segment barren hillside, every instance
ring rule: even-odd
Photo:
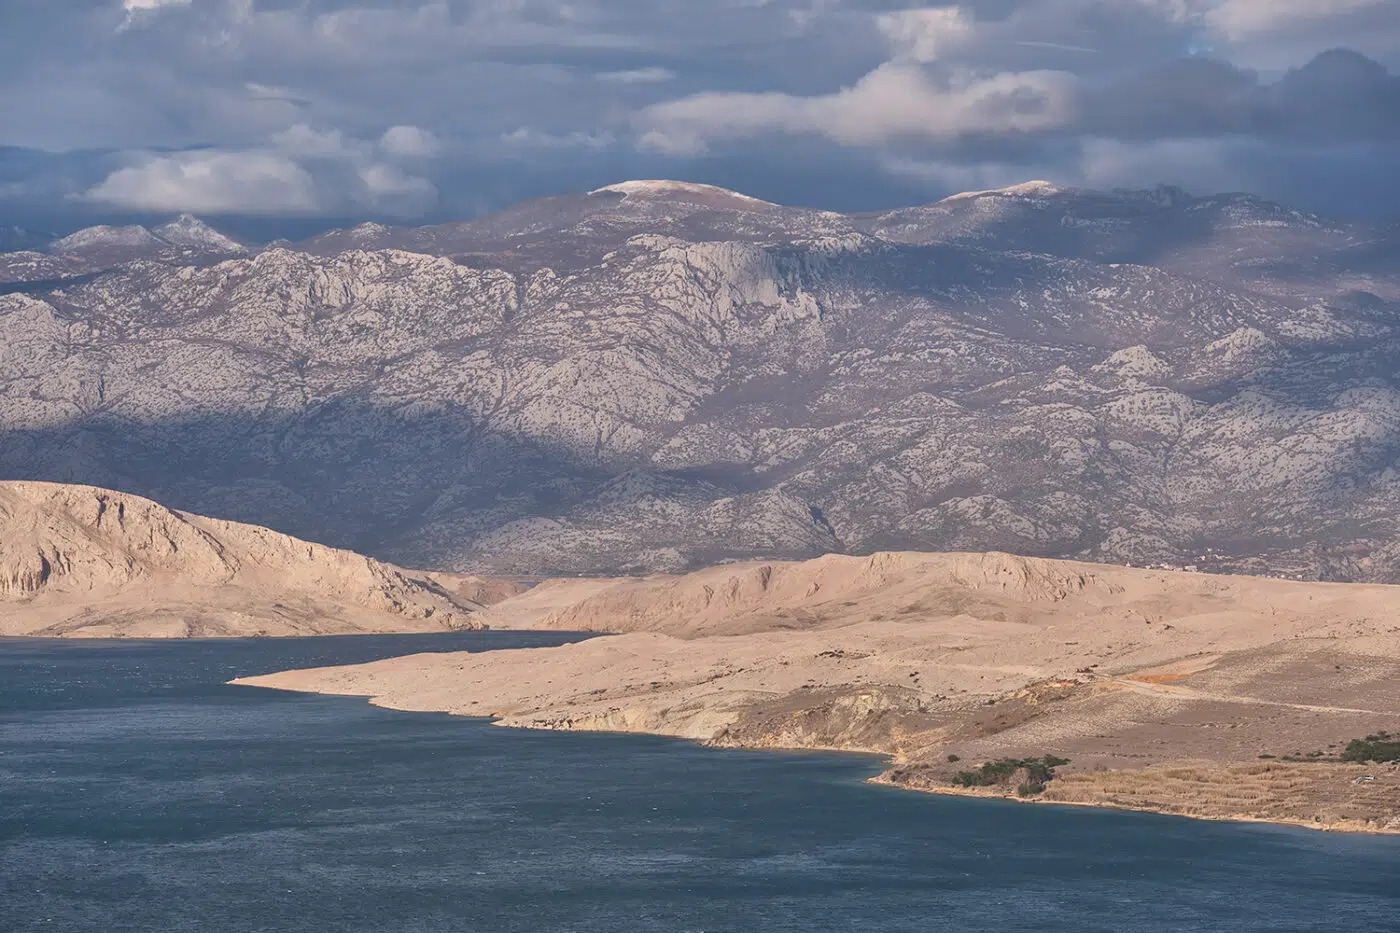
[[[406,571],[354,553],[303,541],[267,529],[177,512],[140,497],[90,487],[26,482],[0,482],[0,635],[27,635],[180,637],[185,636],[338,634],[355,632],[432,631],[482,627],[475,617],[487,601],[519,592],[519,585]]]
[[[1160,809],[1202,816],[1264,818],[1343,828],[1400,829],[1400,770],[1339,761],[1349,740],[1400,727],[1400,586],[1312,583],[1146,570],[995,554],[884,553],[865,558],[831,556],[807,562],[728,565],[678,577],[551,582],[487,613],[545,627],[625,633],[552,649],[416,656],[346,668],[284,673],[246,681],[261,686],[372,696],[386,707],[498,716],[507,726],[655,732],[722,745],[866,750],[892,756],[883,780],[918,789],[949,790],[960,771],[988,762],[1057,756],[1071,760],[1039,794],[1043,799]],[[1016,783],[976,791],[1011,794]]]

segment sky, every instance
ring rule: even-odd
[[[926,202],[954,193],[1039,179],[1098,188],[1178,185],[1196,194],[1243,190],[1324,214],[1400,218],[1400,0],[975,0],[945,7],[885,0],[0,0],[0,220],[63,226],[89,220],[186,212],[324,225],[348,219],[384,218],[407,222],[474,216],[533,196],[592,188],[629,178],[673,178],[719,184],[772,200],[838,210],[868,210]]]

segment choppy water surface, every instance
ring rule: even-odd
[[[1229,931],[1400,931],[1400,841],[1130,814],[933,797],[864,785],[873,763],[853,757],[715,751],[649,737],[520,732],[470,720],[378,710],[358,699],[303,696],[222,685],[230,676],[426,651],[552,643],[556,635],[478,634],[272,641],[60,643],[0,640],[0,932],[347,933],[721,931]]]

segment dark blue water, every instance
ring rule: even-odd
[[[1400,931],[1400,840],[929,796],[864,785],[873,762],[853,757],[715,751],[648,737],[520,732],[447,716],[384,711],[353,698],[311,697],[221,685],[232,676],[420,651],[549,643],[556,636],[487,633],[446,636],[157,643],[52,643],[0,640],[0,932],[451,933],[685,931],[1229,931]]]

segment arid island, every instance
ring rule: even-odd
[[[356,666],[287,672],[236,681],[260,687],[371,697],[381,707],[495,717],[501,725],[529,728],[640,732],[682,737],[721,747],[846,750],[887,755],[889,767],[873,780],[912,789],[1163,812],[1202,818],[1269,821],[1336,830],[1400,833],[1400,607],[1400,587],[1319,583],[1149,570],[998,554],[879,553],[868,557],[830,556],[806,562],[730,564],[680,576],[548,581],[481,612],[480,621],[494,628],[542,628],[611,634],[562,647],[417,655]]]
[[[885,755],[889,767],[875,780],[912,789],[1160,811],[1206,818],[1265,820],[1340,830],[1400,833],[1400,586],[1314,583],[1141,569],[1006,555],[899,553],[724,565],[684,575],[516,581],[409,570],[259,528],[176,511],[139,497],[82,485],[0,482],[0,634],[48,637],[192,637],[427,632],[467,629],[547,629],[608,634],[561,647],[425,654],[348,667],[288,672],[238,681],[260,687],[367,696],[384,707],[493,717],[502,725],[532,728],[643,732],[687,738],[715,746],[847,750]]]

